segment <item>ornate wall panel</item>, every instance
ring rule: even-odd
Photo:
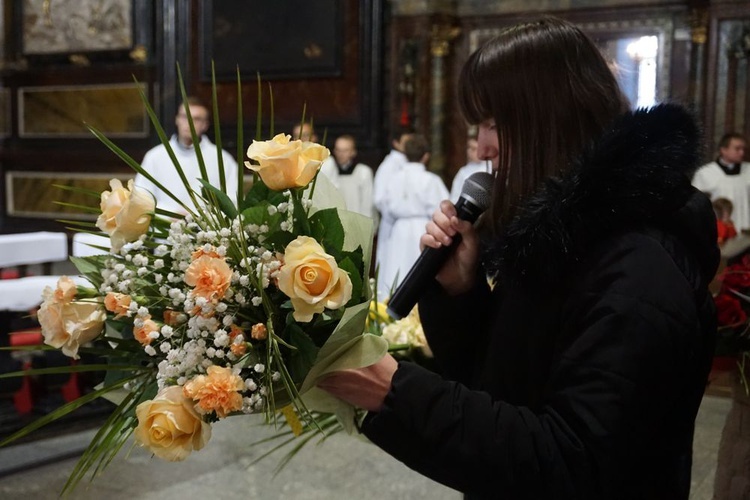
[[[24,0],[21,11],[23,50],[24,54],[29,55],[64,53],[75,53],[120,50],[129,50],[133,44],[133,0],[77,0],[73,2],[64,2],[49,0]]]

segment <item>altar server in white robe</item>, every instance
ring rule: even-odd
[[[388,193],[382,204],[384,214],[387,213],[393,220],[392,229],[381,265],[379,278],[385,288],[378,288],[379,299],[389,295],[404,278],[421,253],[419,245],[420,238],[433,213],[437,209],[441,202],[449,197],[449,193],[441,177],[425,169],[429,158],[429,148],[427,140],[422,135],[414,134],[404,142],[404,152],[408,162],[397,167],[392,175]]]
[[[373,202],[379,214],[379,222],[377,234],[376,261],[379,270],[382,266],[393,224],[392,216],[386,211],[385,201],[388,197],[393,184],[393,176],[400,166],[408,162],[403,151],[405,142],[415,134],[411,128],[400,128],[393,134],[391,144],[392,148],[375,171],[373,191]],[[380,272],[378,278],[378,295],[380,299],[387,297],[389,288],[385,286],[385,282]]]
[[[183,102],[180,106],[175,119],[176,133],[170,138],[170,145],[189,183],[191,190],[200,195],[203,186],[200,181],[201,174],[188,120]],[[192,210],[196,208],[189,193],[179,176],[164,144],[159,144],[146,153],[141,166],[161,184]],[[217,153],[218,148],[205,134],[210,124],[208,108],[197,97],[188,97],[187,102],[196,132],[200,139],[199,146],[207,172],[209,183],[216,187],[221,187]],[[146,189],[154,195],[157,207],[175,213],[186,214],[185,210],[181,205],[141,174],[136,174],[134,185]],[[221,150],[225,174],[226,192],[232,201],[236,199],[238,182],[238,164],[228,152]]]
[[[695,187],[709,196],[712,201],[718,198],[725,198],[730,200],[734,207],[732,218],[737,229],[746,231],[750,230],[750,163],[743,161],[746,147],[746,139],[739,133],[727,133],[721,139],[719,145],[719,154],[716,160],[705,165],[698,169],[693,178],[692,183]]]

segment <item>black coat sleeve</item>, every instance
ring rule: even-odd
[[[449,379],[469,384],[475,369],[475,364],[485,340],[487,329],[485,325],[490,294],[489,285],[480,277],[476,286],[468,292],[457,296],[448,296],[436,281],[428,289],[419,303],[420,317],[428,343],[442,374]]]
[[[560,318],[560,353],[549,378],[541,406],[534,408],[512,405],[408,363],[400,363],[381,412],[369,415],[362,428],[366,436],[390,454],[422,474],[465,493],[492,498],[638,498],[641,465],[651,463],[660,438],[656,431],[672,408],[693,389],[685,385],[693,363],[694,351],[701,343],[693,289],[659,243],[645,236],[620,240],[588,263],[586,272]]]

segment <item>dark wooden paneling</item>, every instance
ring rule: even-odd
[[[341,1],[343,26],[342,72],[340,76],[274,79],[263,82],[263,136],[268,138],[270,118],[268,85],[272,87],[274,108],[275,133],[284,132],[291,133],[292,126],[301,119],[304,108],[306,118],[313,120],[320,140],[327,133],[327,145],[331,146],[333,138],[344,133],[352,134],[357,138],[360,154],[364,159],[378,157],[384,153],[381,128],[382,60],[382,0],[368,0],[360,2]],[[236,149],[237,100],[237,83],[221,81],[217,83],[217,95],[221,116],[222,138],[226,148],[233,153]],[[255,78],[247,78],[242,81],[243,127],[247,144],[255,135],[258,87]],[[193,14],[190,24],[192,33],[198,34],[189,38],[190,61],[199,61],[202,56],[203,38],[199,31],[206,6],[203,2],[193,2]],[[189,91],[210,102],[211,98],[211,83],[202,75],[198,64],[192,64],[187,74]],[[279,57],[284,57],[285,43],[278,41]],[[242,68],[242,72],[252,72],[252,69]],[[238,51],[243,43],[238,41]],[[247,15],[254,15],[249,9]]]
[[[722,40],[722,30],[729,25],[750,25],[750,4],[744,2],[735,4],[723,4],[711,5],[710,14],[708,53],[704,123],[707,142],[707,157],[713,157],[716,153],[719,138],[726,132],[735,131],[750,136],[750,122],[747,109],[750,102],[750,74],[739,75],[740,70],[746,74],[750,61],[750,54],[743,60],[739,60],[730,54],[730,47],[726,45],[729,40]],[[743,96],[745,102],[737,102],[738,96]]]

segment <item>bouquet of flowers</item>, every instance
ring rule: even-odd
[[[152,194],[113,178],[108,191],[90,194],[101,201],[97,224],[79,229],[108,236],[112,247],[101,247],[102,255],[72,259],[91,286],[77,286],[71,278],[61,277],[55,290],[45,289],[39,316],[45,343],[75,359],[84,351],[107,359],[104,365],[72,365],[67,371],[106,370],[105,381],[92,392],[52,413],[0,443],[4,445],[98,397],[106,397],[118,405],[91,442],[65,487],[70,490],[94,465],[94,475],[111,460],[131,435],[158,457],[175,462],[204,447],[211,437],[211,423],[229,416],[263,412],[268,422],[287,422],[295,434],[319,425],[318,412],[337,415],[337,425],[350,430],[355,424],[356,411],[314,386],[329,371],[367,366],[382,357],[389,347],[382,337],[365,332],[371,294],[368,277],[372,240],[372,220],[344,210],[336,192],[317,171],[330,152],[319,144],[292,140],[281,133],[264,142],[258,134],[247,150],[245,166],[254,173],[252,188],[244,194],[241,171],[238,193],[225,194],[220,132],[215,128],[221,184],[213,187],[208,181],[189,107],[185,106],[203,176],[201,192],[193,192],[145,95],[141,95],[156,131],[173,160],[175,171],[190,192],[190,203],[172,196],[188,215],[168,212],[155,205]],[[168,193],[147,171],[98,131],[91,131],[131,167]],[[214,94],[214,123],[220,123]],[[242,123],[238,123],[238,144],[242,144]]]
[[[370,283],[372,298],[366,323],[366,331],[387,341],[389,350],[396,358],[418,363],[426,368],[437,371],[438,367],[435,365],[432,353],[427,343],[416,305],[408,316],[396,321],[387,314],[387,303],[377,301],[376,280],[371,278]],[[280,450],[287,449],[286,453],[279,463],[277,471],[284,467],[302,447],[316,437],[320,437],[319,442],[323,442],[327,437],[340,432],[350,430],[345,421],[325,412],[314,412],[310,421],[301,424],[292,429],[282,429],[274,435],[251,444],[262,445],[273,443],[271,447],[261,454],[256,462]]]

